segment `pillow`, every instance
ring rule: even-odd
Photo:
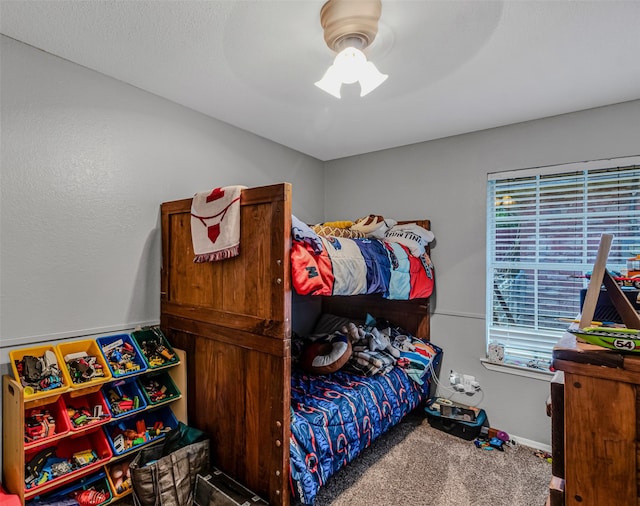
[[[329,222],[311,226],[312,231],[321,236],[329,236],[347,238],[364,238],[365,234],[359,231],[351,230],[350,226],[354,223],[345,221],[346,222]]]
[[[320,336],[335,333],[350,322],[349,318],[348,318],[327,313],[322,313],[314,326],[313,335]]]
[[[425,253],[427,245],[434,240],[435,236],[431,231],[425,229],[414,223],[398,225],[393,227],[385,233],[384,241],[395,242],[406,246],[410,251],[413,256],[418,257]]]
[[[312,374],[329,374],[337,371],[344,366],[351,356],[352,350],[348,337],[338,333],[318,339],[305,345],[300,358],[300,364],[303,369]]]

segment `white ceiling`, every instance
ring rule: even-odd
[[[0,31],[8,36],[120,80],[322,160],[327,160],[640,98],[640,1],[383,0],[378,36],[365,53],[389,77],[386,83],[361,99],[358,85],[343,86],[341,101],[313,86],[333,60],[333,53],[325,46],[319,16],[323,0],[242,0],[206,1],[0,0]]]

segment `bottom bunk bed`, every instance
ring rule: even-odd
[[[349,363],[342,369],[327,375],[314,375],[296,367],[292,369],[291,389],[290,489],[294,500],[303,504],[312,505],[320,488],[339,470],[353,460],[376,439],[402,420],[408,413],[417,408],[428,398],[433,376],[439,368],[443,351],[435,345],[416,340],[419,351],[401,351],[404,367],[393,365],[384,374],[378,373],[369,376],[354,372]]]

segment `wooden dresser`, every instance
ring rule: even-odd
[[[551,481],[549,503],[553,506],[561,504],[587,506],[640,506],[639,494],[640,470],[640,354],[626,354],[592,345],[572,342],[569,347],[555,347],[554,352],[553,368],[564,373],[564,388],[560,382],[551,383],[553,467],[554,477]]]

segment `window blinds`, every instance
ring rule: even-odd
[[[625,272],[627,258],[640,254],[640,157],[490,174],[487,189],[487,343],[496,342],[505,346],[505,361],[518,365],[537,367],[550,361],[552,348],[570,324],[560,319],[574,319],[580,311],[580,290],[589,284],[584,275],[592,269],[601,235],[605,233],[614,234],[614,239],[607,265],[610,271]]]

